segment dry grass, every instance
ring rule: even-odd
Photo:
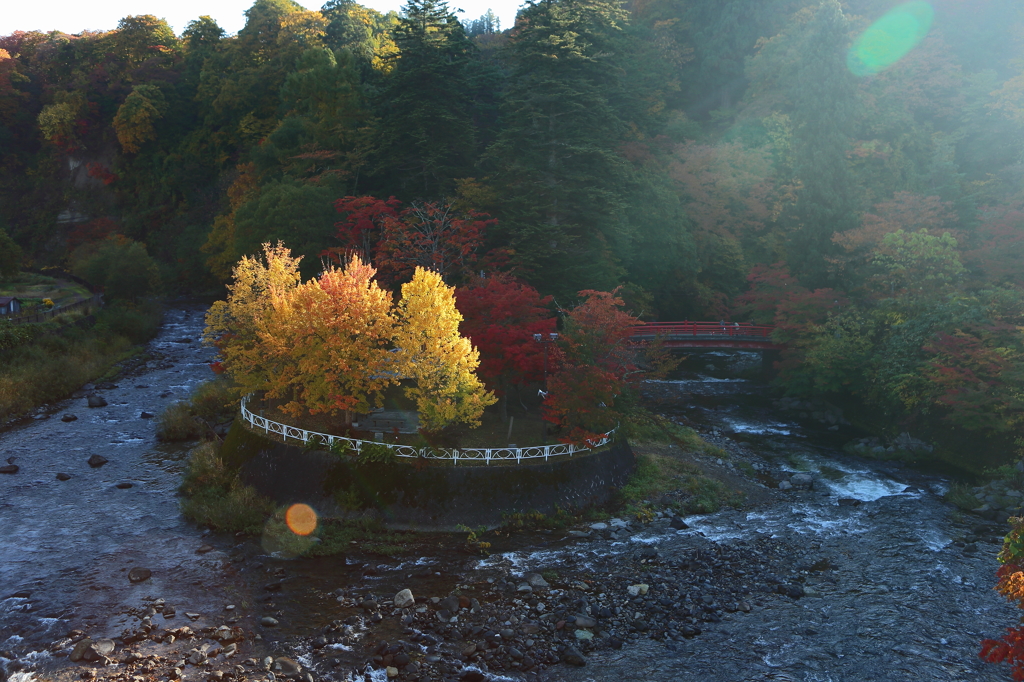
[[[27,346],[20,347],[7,352],[0,363],[0,419],[27,412],[42,404],[64,398],[84,384],[104,374],[112,365],[128,356],[132,350],[130,341],[122,337],[99,337],[72,339],[56,336],[44,336]]]

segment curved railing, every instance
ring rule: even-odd
[[[241,402],[241,414],[244,422],[254,429],[262,429],[265,433],[280,435],[287,444],[289,437],[305,444],[311,443],[331,448],[338,442],[347,443],[349,447],[357,453],[361,453],[363,446],[370,444],[388,447],[396,457],[444,460],[450,460],[456,465],[460,462],[480,462],[489,465],[491,461],[520,463],[524,460],[541,459],[547,460],[552,457],[569,456],[582,452],[586,452],[611,442],[615,428],[597,439],[588,441],[586,446],[562,443],[551,445],[516,448],[418,448],[414,446],[361,440],[312,431],[274,421],[251,412],[247,406],[251,396],[244,396]]]

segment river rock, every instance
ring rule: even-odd
[[[799,473],[790,477],[790,482],[794,487],[809,488],[813,487],[814,478],[809,474],[803,473]]]
[[[19,470],[19,466],[12,464],[0,466],[0,474],[16,474]]]
[[[70,480],[71,476],[69,474],[62,472],[56,474],[56,479],[60,481],[65,481]]]
[[[794,584],[789,585],[779,585],[779,592],[794,599],[798,599],[806,595],[804,589],[801,585]]]
[[[138,583],[147,580],[151,577],[152,573],[150,569],[142,567],[133,567],[128,573],[128,579],[133,583]]]
[[[110,656],[114,652],[115,644],[113,640],[104,638],[95,641],[89,646],[88,651],[93,653],[98,657],[105,658]]]
[[[562,660],[568,664],[581,667],[586,665],[586,659],[578,650],[573,647],[567,647],[562,654]]]
[[[550,587],[549,583],[538,573],[528,573],[524,576],[527,582],[533,589],[546,589]]]
[[[399,673],[398,668],[389,665],[386,669],[386,674],[389,679],[393,679],[398,677]]]
[[[93,642],[93,640],[89,638],[85,638],[77,642],[69,656],[69,660],[73,662],[78,662],[83,660],[86,651],[89,649]]]
[[[207,662],[208,657],[206,653],[200,649],[193,649],[189,651],[188,658],[188,662],[195,666],[201,665]]]
[[[670,523],[670,527],[676,530],[684,530],[689,528],[688,524],[680,517],[676,516],[671,519]]]
[[[285,657],[279,657],[274,660],[272,668],[273,672],[282,674],[287,677],[296,676],[302,672],[302,667],[298,662],[293,659]]]
[[[592,640],[594,636],[593,633],[587,630],[577,629],[574,634],[578,641],[588,641]]]
[[[88,465],[93,468],[97,468],[101,467],[106,464],[109,460],[102,456],[97,454],[93,454],[87,461]]]
[[[146,411],[142,411],[140,414],[140,418],[143,419],[152,419],[156,416],[154,414]]]
[[[395,595],[394,600],[394,604],[396,608],[409,608],[415,605],[415,599],[410,589],[407,588],[402,590]]]
[[[133,483],[125,481],[116,484],[115,487],[119,489],[129,489],[133,487]]]
[[[597,621],[593,618],[589,616],[583,615],[577,615],[576,618],[575,625],[580,628],[593,628],[597,626]]]
[[[647,594],[649,589],[649,585],[645,584],[635,584],[628,587],[627,590],[628,594],[632,597],[643,596]]]
[[[261,619],[260,623],[265,627],[275,627],[279,625],[279,621],[272,617],[266,616]]]
[[[461,607],[460,599],[455,595],[451,595],[441,600],[438,604],[439,609],[448,611],[452,614],[457,614]]]
[[[101,396],[93,394],[87,397],[87,401],[88,407],[93,408],[103,407],[108,405],[107,401]]]
[[[70,413],[65,413],[61,418],[61,422],[72,422],[77,420],[79,418],[75,415]]]
[[[793,488],[793,484],[788,480],[784,480],[779,482],[778,487],[781,490],[789,490]]]

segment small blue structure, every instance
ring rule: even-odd
[[[11,297],[0,297],[0,315],[12,315],[21,311],[21,303],[17,298]]]

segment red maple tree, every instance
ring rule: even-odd
[[[383,279],[393,285],[408,281],[417,266],[437,271],[445,281],[469,277],[481,261],[479,254],[487,229],[497,222],[486,214],[470,211],[459,211],[449,202],[420,202],[401,208],[401,203],[393,197],[383,200],[368,196],[360,197],[348,196],[335,202],[336,209],[347,217],[336,225],[343,247],[329,250],[324,254],[337,258],[340,252],[356,252],[372,261]]]
[[[547,334],[555,330],[557,320],[548,308],[552,296],[541,297],[537,290],[508,274],[499,272],[488,276],[474,278],[467,286],[456,289],[456,305],[464,319],[460,326],[461,333],[470,339],[480,352],[480,363],[477,372],[489,389],[501,397],[502,419],[506,416],[507,394],[512,386],[520,387],[529,383],[540,381],[543,372],[544,350],[542,345],[534,341],[533,334]]]

